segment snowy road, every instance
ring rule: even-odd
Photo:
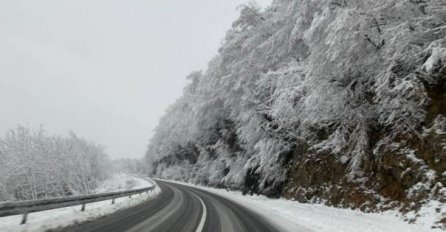
[[[244,231],[280,231],[264,218],[236,203],[225,198],[207,191],[183,185],[168,182],[158,181],[157,182],[163,192],[157,197],[147,202],[92,221],[61,229],[61,231],[101,231],[105,232],[114,231],[129,231],[134,232],[145,231],[170,232],[175,231],[198,232],[205,231],[209,232]]]

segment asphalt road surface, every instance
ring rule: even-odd
[[[218,195],[199,189],[179,184],[170,183],[170,182],[156,181],[162,190],[160,195],[146,202],[91,221],[60,229],[60,231],[66,231],[87,232],[91,231],[106,232],[120,231],[137,232],[155,231],[160,232],[236,232],[257,232],[280,231],[261,216],[232,201]]]

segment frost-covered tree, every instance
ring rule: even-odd
[[[230,187],[273,195],[285,195],[303,200],[323,199],[331,203],[365,208],[364,204],[382,199],[418,202],[419,198],[430,196],[441,197],[434,184],[446,185],[444,174],[446,167],[442,145],[446,141],[441,131],[428,128],[440,128],[446,113],[445,97],[446,69],[446,7],[444,1],[362,0],[275,0],[271,6],[263,10],[250,6],[239,6],[240,16],[228,31],[217,56],[210,62],[206,71],[193,73],[182,97],[172,105],[161,120],[150,143],[146,156],[155,175],[214,185]],[[428,187],[409,196],[406,190],[417,187],[419,183],[429,182]],[[427,176],[426,170],[437,174]],[[329,175],[320,168],[330,170]]]
[[[50,136],[46,135],[43,128],[35,132],[30,131],[27,127],[18,126],[16,130],[9,131],[0,141],[0,200],[24,200],[48,198],[52,197],[93,193],[94,190],[101,181],[108,177],[109,173],[109,161],[102,147],[82,139],[71,133],[69,137]]]

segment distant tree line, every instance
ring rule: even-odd
[[[122,158],[120,159],[116,159],[112,161],[113,167],[113,171],[117,173],[135,174],[139,174],[142,175],[147,174],[148,167],[147,162],[147,161],[139,159],[126,158]]]

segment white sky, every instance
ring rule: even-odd
[[[82,137],[103,145],[111,157],[127,157],[138,158],[144,155],[148,142],[159,119],[165,109],[179,97],[186,82],[185,76],[195,70],[205,69],[207,63],[215,54],[232,22],[238,15],[237,6],[247,1],[241,0],[48,0],[0,0],[0,136],[20,124],[36,128],[42,124],[52,134],[66,134],[71,130]],[[266,6],[271,0],[257,1]]]

